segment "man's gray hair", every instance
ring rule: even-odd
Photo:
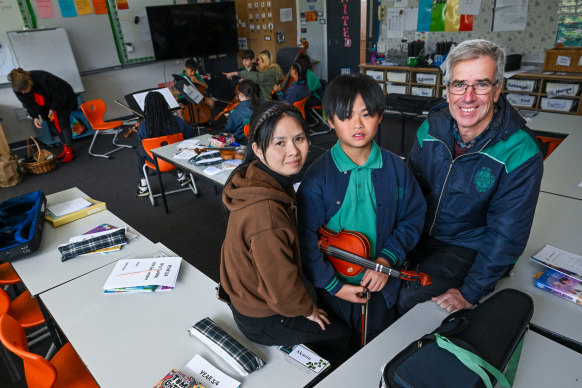
[[[446,71],[444,78],[445,84],[449,83],[451,79],[452,69],[457,62],[475,59],[481,56],[488,56],[496,62],[495,80],[492,82],[498,82],[502,81],[504,75],[505,61],[505,54],[502,48],[495,43],[487,40],[479,39],[472,40],[467,40],[462,42],[453,49],[448,55],[445,63]]]

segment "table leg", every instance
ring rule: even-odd
[[[169,210],[168,208],[167,201],[163,184],[163,182],[159,168],[158,159],[155,153],[152,153],[156,170],[156,174],[157,172],[160,188],[161,194],[166,214],[169,214]]]
[[[52,317],[45,306],[40,297],[37,300],[42,313],[49,332],[51,336],[53,343],[58,351],[66,342],[64,339],[64,337],[53,321]]]

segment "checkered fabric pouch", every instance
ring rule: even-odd
[[[195,165],[202,166],[206,166],[221,163],[223,160],[220,155],[220,151],[206,151],[196,156],[191,158],[188,162]]]
[[[78,242],[72,243],[59,246],[58,248],[62,255],[61,261],[64,261],[82,254],[92,252],[97,250],[128,243],[125,228],[122,228],[114,232]]]
[[[190,335],[196,337],[211,348],[215,352],[237,371],[241,376],[245,376],[262,367],[265,365],[265,361],[260,358],[241,344],[227,333],[211,319],[207,317],[196,323],[189,331]]]

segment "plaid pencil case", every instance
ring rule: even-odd
[[[188,163],[200,166],[205,166],[217,164],[222,162],[223,160],[220,155],[220,151],[207,151],[199,154],[189,159]]]
[[[265,361],[243,346],[235,339],[228,334],[210,318],[206,317],[198,322],[188,330],[190,335],[196,337],[209,347],[237,371],[241,376],[245,376],[262,367],[265,365]]]
[[[99,236],[81,241],[62,245],[58,247],[58,248],[62,255],[61,261],[65,261],[79,255],[114,246],[128,243],[125,228],[122,228],[108,234]]]

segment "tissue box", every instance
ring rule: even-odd
[[[219,147],[218,148],[227,146],[235,142],[234,136],[228,133],[223,133],[218,135],[214,135],[210,141],[209,147],[214,147]]]
[[[559,99],[555,98],[551,99],[547,98],[541,98],[541,108],[543,109],[550,110],[567,112],[571,111],[574,106],[575,100],[565,99]]]
[[[547,82],[546,87],[546,92],[548,95],[559,96],[573,96],[577,95],[580,88],[580,84],[576,83],[567,83],[551,82]]]
[[[412,86],[411,91],[411,95],[415,96],[432,97],[434,96],[434,88],[424,87]]]
[[[511,104],[515,106],[528,107],[533,107],[536,101],[536,96],[532,95],[520,94],[514,93],[510,93],[506,95],[506,96],[508,100]]]
[[[368,75],[377,81],[384,81],[384,72],[382,71],[367,70],[366,74]]]
[[[407,72],[399,72],[390,71],[386,72],[387,81],[394,82],[407,82],[409,73]]]
[[[506,84],[506,89],[508,90],[517,91],[532,92],[534,89],[536,85],[537,81],[535,80],[510,79],[507,79]]]
[[[416,82],[422,84],[428,84],[432,85],[436,84],[437,75],[436,74],[424,73],[417,73],[416,76]]]
[[[402,85],[391,84],[387,84],[386,87],[386,92],[389,93],[404,94],[408,94],[408,86]]]

